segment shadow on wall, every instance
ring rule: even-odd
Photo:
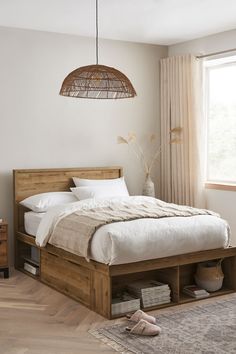
[[[14,242],[13,231],[14,227],[13,222],[13,212],[14,208],[13,201],[13,175],[12,171],[7,171],[9,172],[0,172],[0,218],[1,218],[5,219],[8,223],[9,227],[8,229],[9,249],[10,250],[9,255],[12,256],[13,252]],[[12,266],[13,262],[13,261],[12,257],[10,257],[10,263]]]

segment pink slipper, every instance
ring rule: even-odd
[[[156,324],[156,320],[155,317],[148,315],[144,312],[142,310],[138,310],[132,315],[126,315],[126,316],[129,320],[134,322],[138,322],[142,319],[152,324]]]
[[[134,334],[146,336],[153,336],[157,335],[161,332],[161,328],[142,319],[132,328],[128,327],[127,327],[124,329],[128,332],[132,334]]]

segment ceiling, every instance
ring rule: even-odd
[[[236,0],[99,0],[99,36],[103,38],[165,45],[169,45],[229,30],[236,28]],[[83,36],[94,36],[95,32],[95,0],[0,0],[0,26],[20,28],[54,32],[72,34]]]

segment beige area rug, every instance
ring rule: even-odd
[[[214,302],[197,305],[184,310],[171,311],[157,315],[157,324],[162,328],[162,332],[159,336],[153,337],[146,337],[129,334],[124,329],[129,323],[126,319],[120,324],[89,331],[94,336],[121,353],[151,354],[155,353],[168,354],[236,354],[236,294],[233,294],[225,299],[215,298]]]

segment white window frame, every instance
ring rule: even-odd
[[[227,60],[227,58],[220,58],[218,63],[217,64],[217,60],[207,60],[205,63],[205,68],[204,72],[205,76],[204,89],[204,101],[205,105],[206,125],[206,141],[206,180],[205,187],[209,189],[216,189],[223,190],[236,191],[236,181],[231,182],[214,180],[210,180],[208,170],[209,172],[209,166],[208,162],[209,158],[209,142],[208,138],[209,126],[209,74],[210,70],[212,70],[225,67],[235,65],[236,67],[236,57],[234,56],[232,60]],[[225,60],[227,62],[223,62]],[[220,61],[222,61],[222,62],[221,64]]]

